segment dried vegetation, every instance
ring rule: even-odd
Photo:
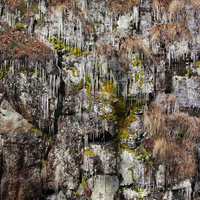
[[[165,43],[167,43],[175,41],[188,40],[192,40],[193,38],[193,36],[191,32],[188,28],[188,27],[182,24],[174,23],[170,24],[157,24],[154,26],[152,28],[150,32],[151,36],[151,42],[155,41],[159,41]]]
[[[106,55],[107,57],[111,57],[116,55],[117,51],[116,53],[116,48],[110,44],[106,44],[108,45],[100,46],[97,48],[96,53],[102,55]]]
[[[59,6],[63,6],[68,9],[70,10],[74,8],[75,8],[75,7],[79,0],[46,0],[46,3],[50,6],[54,6],[52,7]]]
[[[30,36],[30,35],[26,34],[23,32],[18,32],[13,29],[6,24],[1,22],[0,25],[1,29],[0,34],[0,50],[1,60],[14,59],[20,59],[27,58],[30,60],[40,60],[44,62],[45,60],[49,60],[53,55],[53,51],[48,47],[41,41]]]
[[[110,11],[114,13],[127,12],[131,11],[131,10],[134,5],[138,5],[138,1],[136,0],[125,0],[127,1],[123,0],[107,0],[106,3]]]
[[[184,7],[182,3],[178,1],[172,1],[169,5],[168,11],[169,15],[169,19],[170,23],[172,21],[176,21],[178,20],[178,16],[179,18],[182,14],[183,17],[184,13]]]
[[[144,109],[144,127],[148,134],[149,139],[147,139],[142,143],[146,148],[149,147],[152,151],[153,156],[155,165],[160,164],[166,164],[167,168],[166,174],[168,178],[173,179],[174,183],[184,180],[185,178],[189,178],[194,176],[196,167],[194,143],[196,142],[200,134],[200,119],[195,117],[191,117],[187,114],[183,113],[173,113],[167,116],[167,105],[175,105],[175,97],[172,93],[165,101],[155,102],[151,102],[149,106]]]

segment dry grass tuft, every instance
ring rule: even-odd
[[[159,16],[161,18],[162,15],[166,15],[167,13],[168,8],[172,0],[153,0],[152,2],[152,6],[154,10],[157,17]]]
[[[172,149],[170,148],[169,147],[169,142],[164,138],[157,138],[159,139],[155,140],[155,142],[153,150],[153,158],[154,158],[160,161],[161,162],[167,158],[169,154],[170,156],[172,152],[171,153]]]
[[[167,99],[168,105],[171,104],[175,104],[176,98],[177,97],[173,94],[170,94]]]
[[[148,59],[153,59],[153,58],[149,51],[145,45],[142,40],[141,40],[137,38],[129,37],[125,39],[122,43],[120,47],[120,52],[119,50],[118,54],[122,59],[125,58],[129,57],[129,54],[130,56],[132,52],[138,52],[143,53],[146,57]]]
[[[127,1],[123,0],[107,0],[106,3],[110,11],[114,13],[120,13],[127,12],[131,11],[131,10],[134,5],[138,5],[138,1],[136,0],[125,0]]]
[[[91,37],[94,32],[95,34],[95,31],[94,24],[92,22],[88,22],[86,21],[83,26],[84,31],[85,35],[90,37],[90,35]]]
[[[96,53],[101,55],[105,55],[109,57],[115,56],[116,54],[116,48],[110,44],[106,44],[108,45],[100,46],[98,47],[96,51]]]
[[[200,9],[200,0],[191,0],[192,5],[197,9]]]
[[[163,135],[165,132],[165,122],[164,109],[155,102],[151,102],[149,106],[150,107],[145,107],[143,115],[144,115],[144,128],[149,132],[149,136],[151,137],[157,135]]]
[[[191,141],[195,141],[197,138],[200,132],[200,120],[198,118],[190,117],[189,115],[182,113],[174,113],[168,117],[168,126],[172,128],[170,129],[173,130],[176,126],[179,129],[184,138],[185,139],[189,139]]]
[[[184,10],[183,11],[184,7],[179,1],[172,1],[169,6],[168,10],[169,16],[169,20],[170,22],[173,21],[177,20],[177,17],[181,15]]]
[[[187,140],[188,146],[186,146],[180,143],[175,141],[169,140],[169,138],[158,138],[155,142],[154,148],[153,151],[153,156],[155,160],[155,163],[160,164],[165,164],[169,166],[168,171],[168,175],[172,177],[171,178],[175,179],[173,181],[177,182],[176,178],[180,181],[184,180],[186,178],[190,178],[194,176],[195,174],[196,165],[195,160],[194,145],[191,141]]]
[[[154,102],[151,102],[150,105],[145,107],[143,115],[144,115],[144,126],[150,138],[144,140],[143,145],[151,150],[154,161],[154,165],[164,164],[167,170],[165,175],[168,180],[170,180],[170,184],[174,184],[186,179],[194,176],[196,167],[195,155],[195,151],[194,144],[198,142],[198,139],[200,135],[200,119],[195,117],[191,117],[187,114],[183,113],[174,113],[170,115],[167,115],[164,107],[175,104],[176,99],[174,94],[169,95],[164,101],[164,94],[160,94],[158,101],[158,103]]]
[[[173,41],[190,40],[194,39],[193,38],[193,36],[191,32],[188,28],[188,27],[182,24],[174,23],[170,24],[157,24],[154,26],[153,27],[150,32],[151,36],[151,42],[155,41],[164,42],[162,43],[167,43]]]

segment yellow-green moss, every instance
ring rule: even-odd
[[[81,56],[91,54],[93,53],[90,51],[82,51],[78,48],[80,47],[76,47],[75,49],[75,46],[71,44],[66,43],[63,38],[56,36],[53,38],[48,37],[47,39],[52,45],[53,47],[54,45],[54,49],[57,53],[57,50],[62,49],[67,49],[69,52],[68,56],[72,55],[73,54],[75,56]]]
[[[75,77],[79,77],[79,75],[78,71],[75,70],[74,67],[66,67],[66,70],[71,70],[72,71],[72,75]]]
[[[76,88],[74,89],[80,90],[84,88],[84,86],[82,82],[80,84],[73,86]]]
[[[200,61],[196,61],[195,64],[198,69],[200,66]]]
[[[22,130],[20,130],[16,132],[20,133],[26,133],[26,132]]]
[[[91,99],[89,100],[90,104],[86,111],[88,114],[91,108],[92,102],[92,101]]]
[[[126,149],[128,146],[128,144],[126,143],[124,143],[120,145],[122,149]]]
[[[7,78],[7,72],[5,68],[3,68],[1,69],[0,67],[0,79],[5,78]]]
[[[76,149],[74,151],[80,154],[81,154],[81,151],[80,151]]]
[[[80,194],[77,192],[75,192],[75,195],[78,196]]]
[[[84,189],[85,187],[85,179],[83,175],[82,174],[81,184]]]
[[[30,11],[31,11],[35,13],[36,15],[38,12],[38,4],[36,2],[32,2],[32,6],[27,10]]]
[[[141,192],[142,192],[144,191],[139,189],[141,188],[137,187],[138,192],[138,196],[139,200],[143,200],[144,198],[143,196],[142,198]]]
[[[48,142],[49,140],[51,146],[52,143],[52,137],[49,137]]]
[[[189,77],[189,75],[190,67],[188,66],[186,70],[187,70],[187,74],[184,75],[188,77]]]
[[[100,19],[100,22],[99,20],[95,20],[94,23],[94,24],[98,24],[102,23]]]
[[[139,73],[137,71],[135,74],[135,84],[139,79]]]
[[[20,13],[22,17],[27,11],[26,4],[27,3],[23,0],[20,2]]]
[[[108,100],[112,99],[116,97],[116,88],[114,84],[114,83],[104,79],[101,79],[102,83],[103,83],[103,87],[100,87],[99,92],[103,93],[105,93],[100,95],[102,96],[104,100]],[[106,94],[106,93],[109,95],[108,97]]]
[[[42,160],[42,169],[44,169],[45,164],[45,160],[43,158]]]
[[[40,133],[41,134],[43,133],[39,130],[34,128],[30,130]]]
[[[136,66],[140,65],[141,66],[143,61],[141,60],[143,59],[141,59],[137,57],[136,57],[135,61],[131,64],[134,66]]]
[[[16,30],[20,31],[24,30],[24,25],[22,23],[18,22],[17,24],[16,22],[15,28],[16,26]]]
[[[88,150],[84,150],[87,155],[95,156],[95,155],[92,151]]]

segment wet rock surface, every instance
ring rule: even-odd
[[[0,1],[0,56],[0,166],[1,200],[21,200],[36,199],[57,200],[84,199],[103,200],[118,199],[122,200],[139,199],[161,199],[194,200],[200,198],[200,122],[199,118],[200,96],[199,86],[200,62],[200,14],[198,14],[199,2],[159,1],[117,1],[113,0],[103,1],[88,1],[84,0],[76,1],[34,1],[26,0],[12,1]]]

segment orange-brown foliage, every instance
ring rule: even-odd
[[[3,27],[3,31],[0,31],[0,52],[1,58],[2,60],[7,59],[12,59],[27,58],[30,60],[41,60],[50,59],[53,55],[53,51],[48,47],[41,41],[32,37],[29,35],[22,32],[17,32],[12,28],[5,24],[1,23],[1,27]]]

